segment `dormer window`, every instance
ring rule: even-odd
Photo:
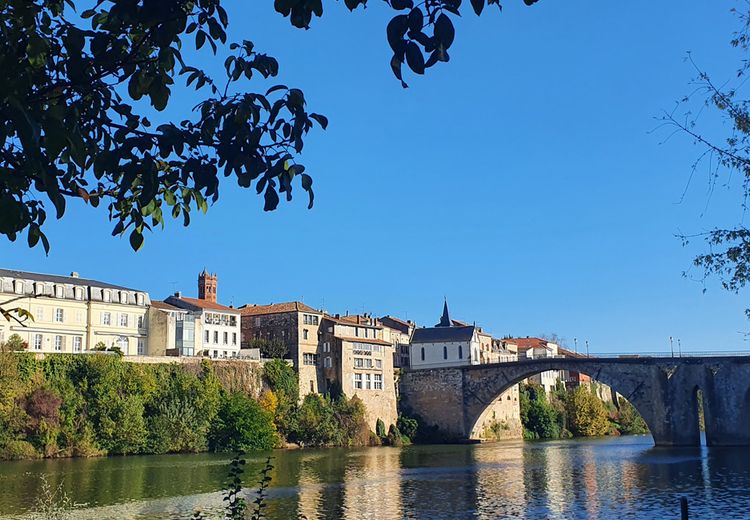
[[[23,281],[17,280],[15,281],[14,282],[14,290],[16,294],[23,294],[24,288],[24,286]]]
[[[109,290],[104,290],[103,293],[103,301],[106,302],[110,302],[111,300],[111,294]]]

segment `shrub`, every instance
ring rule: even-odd
[[[378,418],[376,424],[376,434],[383,440],[386,436],[385,423],[381,420],[383,419]]]
[[[277,438],[272,416],[267,412],[255,401],[239,393],[233,393],[228,395],[222,400],[217,417],[209,435],[209,446],[214,451],[228,451],[265,450],[273,448],[277,443]]]
[[[5,352],[17,352],[24,351],[28,349],[28,343],[22,339],[20,335],[16,334],[12,334],[4,343],[0,343],[0,351]]]
[[[400,432],[411,440],[413,440],[416,438],[418,427],[418,423],[416,419],[403,415],[399,415],[396,426]]]
[[[23,440],[11,440],[4,444],[0,449],[0,459],[7,460],[15,460],[39,458],[41,455],[30,442]]]
[[[390,446],[400,447],[403,446],[402,436],[395,424],[391,424],[388,431],[387,437],[387,441]]]
[[[606,435],[610,429],[608,412],[602,401],[593,393],[583,386],[579,386],[572,393],[568,395],[566,406],[570,431],[577,436],[599,436]]]

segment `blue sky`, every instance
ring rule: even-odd
[[[146,237],[145,249],[133,254],[126,239],[111,238],[105,212],[71,204],[65,219],[47,226],[53,249],[48,257],[19,243],[0,242],[0,266],[53,273],[79,272],[84,276],[141,288],[160,299],[178,289],[189,295],[196,293],[196,275],[204,266],[219,274],[219,298],[224,304],[265,303],[299,299],[332,312],[392,313],[428,325],[437,321],[445,295],[455,317],[476,322],[497,335],[535,335],[544,332],[590,341],[592,352],[667,351],[669,335],[681,338],[684,350],[735,350],[748,348],[743,332],[750,328],[743,314],[747,298],[722,291],[714,279],[702,285],[698,271],[682,276],[701,244],[684,247],[675,234],[703,232],[717,225],[735,225],[742,219],[736,185],[719,186],[709,198],[705,169],[699,170],[681,199],[700,149],[683,137],[669,137],[655,119],[689,91],[694,71],[684,58],[689,50],[699,64],[723,78],[732,76],[741,55],[727,43],[737,22],[729,11],[738,1],[596,2],[542,0],[532,8],[507,0],[502,14],[490,9],[479,19],[467,9],[457,28],[451,63],[435,66],[425,77],[408,77],[409,89],[403,90],[390,72],[385,27],[391,12],[374,0],[367,10],[349,14],[341,2],[326,2],[327,13],[307,31],[295,30],[266,2],[228,2],[231,40],[246,38],[281,61],[281,82],[304,89],[310,109],[329,116],[329,130],[311,133],[302,159],[315,181],[316,205],[310,212],[300,188],[294,201],[264,214],[260,197],[226,184],[219,202],[185,230],[177,221]],[[181,119],[194,97],[179,92],[167,115]],[[209,69],[221,62],[204,53],[198,60]]]

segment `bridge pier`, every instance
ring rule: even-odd
[[[705,385],[703,389],[703,398],[706,432],[706,441],[708,446],[750,446],[750,365],[745,364],[739,365],[717,364],[706,367]]]

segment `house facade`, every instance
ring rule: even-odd
[[[118,347],[126,356],[144,354],[147,347],[147,324],[146,317],[150,300],[147,292],[89,279],[80,278],[77,273],[64,276],[0,269],[0,302],[12,302],[9,306],[23,308],[35,318],[22,324],[0,318],[0,342],[7,340],[13,333],[19,335],[28,345],[28,350],[32,352],[61,353],[80,353],[99,348]]]
[[[253,340],[280,341],[286,346],[288,357],[299,374],[300,388],[300,399],[309,392],[320,393],[326,390],[320,386],[319,359],[319,336],[323,313],[301,302],[295,301],[264,305],[245,305],[239,308],[241,315],[242,347],[248,349],[254,345]]]
[[[394,349],[392,343],[384,339],[384,328],[380,321],[370,316],[333,316],[325,315],[321,325],[320,349],[321,379],[319,383],[329,392],[337,388],[348,397],[357,397],[364,402],[367,412],[367,421],[374,432],[377,420],[381,419],[387,427],[397,422],[397,407],[393,365]],[[300,378],[300,385],[304,383]]]
[[[519,360],[528,359],[535,359],[560,357],[559,348],[557,344],[541,338],[529,337],[524,338],[510,338],[505,340],[506,343],[512,345],[518,353]],[[552,370],[536,374],[528,378],[529,381],[539,384],[544,387],[545,391],[549,393],[553,391],[558,381],[564,381],[564,376],[559,370]]]
[[[394,357],[393,364],[396,369],[410,367],[410,348],[411,338],[416,326],[411,320],[405,320],[392,316],[387,316],[380,318],[380,321],[384,327],[384,339],[393,345],[394,352]]]
[[[196,314],[192,313],[185,309],[171,305],[163,301],[153,300],[149,308],[148,315],[148,355],[155,356],[185,356],[189,357],[197,355],[200,349],[196,347]]]

